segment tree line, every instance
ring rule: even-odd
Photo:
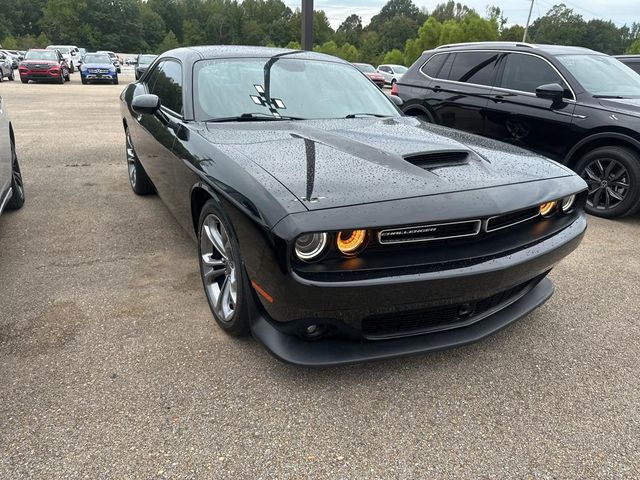
[[[79,45],[90,50],[102,49],[123,52],[162,52],[182,45],[225,44],[259,45],[300,48],[301,26],[301,13],[299,9],[293,10],[280,0],[0,0],[0,43],[6,49],[24,49],[45,46],[50,43]],[[497,40],[521,41],[525,28],[520,25],[510,25],[500,8],[491,6],[482,14],[462,4],[451,1],[437,5],[431,12],[419,8],[410,0],[389,0],[366,26],[358,14],[351,14],[334,32],[324,11],[314,10],[314,50],[338,56],[352,62],[412,64],[424,50],[448,43]],[[629,24],[619,27],[611,21],[599,19],[587,20],[564,4],[558,4],[531,24],[528,40],[532,42],[583,46],[609,54],[640,53],[640,23],[630,20]]]

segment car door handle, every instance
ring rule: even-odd
[[[443,90],[442,89],[441,86],[437,85],[433,87],[433,91],[436,93],[438,93]]]
[[[504,96],[500,95],[495,95],[490,98],[496,103],[503,103],[504,99]]]

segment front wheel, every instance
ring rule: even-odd
[[[118,85],[119,84],[119,80],[117,76],[112,80],[112,84],[114,85]]]
[[[202,282],[210,308],[217,323],[228,334],[234,336],[244,336],[250,333],[248,299],[249,290],[237,240],[232,227],[226,219],[226,215],[214,200],[209,200],[205,204],[199,216],[198,244],[199,260]]]
[[[154,192],[154,188],[152,183],[138,159],[134,149],[128,127],[125,132],[126,140],[126,157],[130,184],[133,191],[138,195],[147,195]]]
[[[29,80],[27,79],[29,78],[25,78],[21,77],[21,81],[23,84],[27,84]]]
[[[12,139],[11,142],[12,175],[11,178],[12,196],[7,205],[7,209],[19,209],[25,204],[25,197],[24,188],[21,171],[19,165],[15,148],[15,143]]]
[[[605,218],[613,218],[632,214],[640,209],[640,155],[632,150],[622,147],[614,146],[610,147],[600,147],[584,155],[575,166],[575,171],[588,183],[588,193],[586,211],[591,214]]]
[[[70,64],[70,65],[69,69],[70,73],[74,73],[75,71],[74,65],[72,61]]]
[[[86,85],[88,82],[86,78],[82,77],[81,79],[81,83],[84,85]]]
[[[10,72],[9,77],[8,75],[8,80],[10,81],[14,81],[15,79],[15,73],[13,72],[16,72],[12,69]]]

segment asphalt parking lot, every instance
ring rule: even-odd
[[[250,479],[351,478],[638,478],[640,474],[640,284],[640,216],[613,222],[592,217],[583,246],[551,273],[557,292],[545,306],[498,334],[476,345],[419,357],[333,369],[309,370],[285,365],[271,358],[255,341],[231,339],[215,326],[201,289],[194,246],[157,197],[136,197],[128,185],[118,96],[129,77],[123,74],[121,86],[99,85],[81,86],[77,72],[69,85],[2,83],[0,88],[14,123],[27,197],[25,208],[0,216],[0,478],[217,478]]]

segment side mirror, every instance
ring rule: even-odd
[[[152,115],[156,113],[160,108],[161,104],[159,97],[157,95],[149,94],[143,94],[137,96],[133,98],[131,106],[133,110],[140,114],[145,114]]]
[[[536,88],[536,96],[540,98],[553,100],[554,102],[562,100],[564,96],[564,88],[557,83],[542,85]]]
[[[389,99],[398,107],[401,107],[404,103],[404,101],[399,97],[395,95],[388,95]]]

